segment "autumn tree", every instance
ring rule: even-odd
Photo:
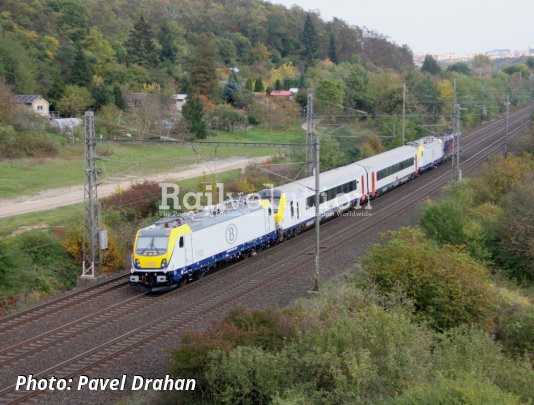
[[[212,41],[206,36],[202,36],[199,41],[195,49],[191,63],[190,70],[190,79],[193,92],[207,96],[211,98],[215,95],[217,87],[216,68],[215,59],[216,61],[216,53]]]

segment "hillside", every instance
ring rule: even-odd
[[[50,100],[53,106],[65,114],[79,112],[60,100],[66,93],[73,92],[68,86],[77,86],[88,89],[90,94],[79,92],[97,108],[114,101],[120,108],[124,103],[124,91],[143,91],[157,87],[167,93],[188,92],[193,85],[190,72],[196,57],[195,52],[203,49],[207,40],[215,53],[215,69],[239,66],[242,79],[261,77],[268,81],[268,70],[285,62],[291,62],[301,70],[314,61],[329,58],[337,63],[358,58],[368,65],[400,70],[412,67],[412,54],[408,48],[395,45],[379,34],[363,30],[338,19],[325,23],[319,16],[296,7],[290,9],[257,0],[196,1],[158,0],[147,2],[139,0],[121,0],[110,2],[103,0],[31,0],[23,2],[7,0],[2,2],[0,17],[0,75],[20,94],[41,94]],[[304,27],[308,17],[313,26]]]

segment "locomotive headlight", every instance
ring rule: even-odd
[[[165,259],[163,259],[161,263],[161,267],[164,268],[168,267],[167,266],[167,260]]]

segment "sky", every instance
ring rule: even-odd
[[[481,53],[495,49],[523,50],[534,44],[534,0],[448,0],[442,1],[420,0],[269,0],[273,3],[288,6],[297,5],[306,10],[319,11],[322,18],[328,20],[337,17],[353,25],[370,28],[389,37],[392,41],[400,45],[406,44],[416,53],[441,53],[450,52],[459,54],[474,53]]]

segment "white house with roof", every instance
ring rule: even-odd
[[[17,103],[22,104],[36,113],[44,117],[49,118],[49,102],[40,95],[16,95]]]

